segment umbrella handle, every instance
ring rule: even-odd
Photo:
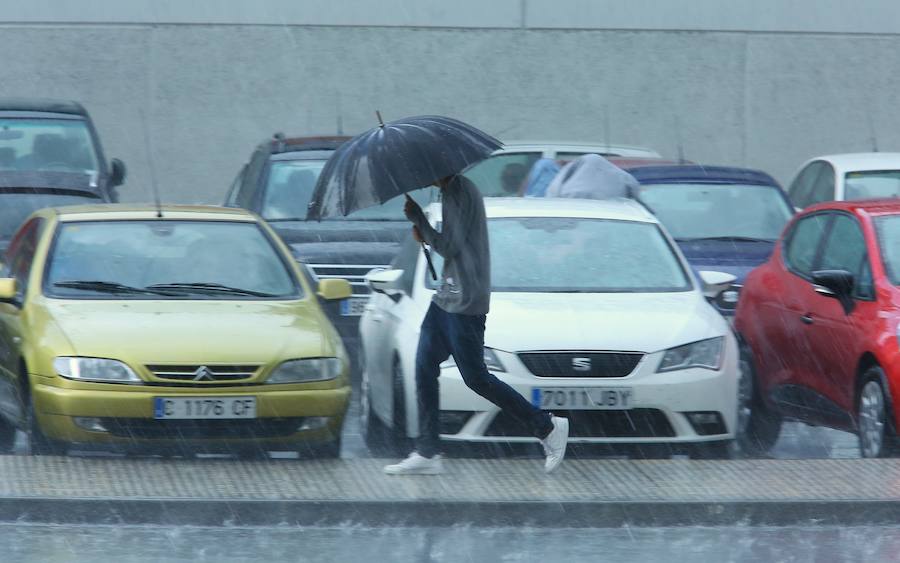
[[[429,251],[426,247],[424,243],[421,243],[422,249],[423,249],[429,271],[434,281],[437,281],[437,275],[432,263],[431,256]]]

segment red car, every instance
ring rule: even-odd
[[[893,397],[900,398],[900,347],[897,330],[900,323],[900,203],[897,199],[823,203],[804,210],[787,225],[770,259],[748,275],[736,313],[735,328],[742,346],[742,377],[738,427],[741,445],[751,453],[763,453],[777,440],[783,418],[855,432],[859,437],[863,457],[885,457],[897,451],[898,408]]]

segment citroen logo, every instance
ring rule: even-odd
[[[588,357],[573,357],[571,361],[572,361],[572,367],[575,371],[579,371],[583,372],[590,371],[591,367],[591,359]]]
[[[214,381],[215,379],[213,372],[206,366],[200,366],[193,374],[193,381]]]

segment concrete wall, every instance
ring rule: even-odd
[[[900,3],[872,0],[851,3],[834,0],[727,2],[722,0],[616,1],[598,0],[386,0],[302,1],[162,0],[22,1],[0,0],[0,96],[49,96],[81,100],[96,118],[108,155],[122,157],[129,166],[129,184],[121,190],[124,200],[148,201],[151,161],[165,201],[220,203],[234,175],[257,143],[278,130],[291,134],[334,133],[339,115],[350,134],[373,126],[375,108],[387,118],[435,112],[459,117],[505,139],[605,140],[651,147],[674,156],[680,143],[687,158],[702,162],[759,167],[787,182],[802,160],[820,153],[870,150],[873,131],[882,150],[900,150],[900,118],[893,105],[900,80]]]

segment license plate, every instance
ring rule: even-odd
[[[340,307],[342,316],[359,316],[363,314],[366,305],[368,301],[368,296],[363,297],[352,297],[341,301],[341,305]]]
[[[160,397],[154,397],[154,419],[251,419],[256,418],[256,397],[239,396],[237,397],[192,397],[188,398]]]
[[[627,410],[633,408],[634,398],[634,392],[632,388],[584,388],[562,387],[558,388],[532,388],[532,404],[541,409],[548,410],[558,409],[569,410]]]

